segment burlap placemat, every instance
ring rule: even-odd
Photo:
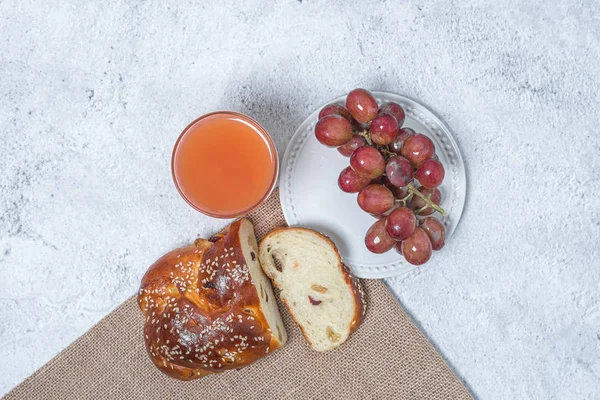
[[[311,350],[284,308],[280,307],[289,336],[289,343],[282,349],[244,369],[217,374],[189,382],[182,382],[166,377],[154,367],[145,351],[142,335],[143,318],[133,296],[57,356],[5,396],[4,400],[66,399],[142,399],[146,400],[189,399],[471,399],[470,395],[433,347],[407,317],[400,306],[381,281],[363,280],[367,298],[367,314],[363,325],[338,349],[322,354]],[[273,228],[285,224],[277,191],[263,205],[250,215],[259,238]]]

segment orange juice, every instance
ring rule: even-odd
[[[275,185],[278,169],[278,159],[276,147],[267,132],[255,121],[244,115],[231,112],[216,112],[199,118],[190,124],[183,132],[177,141],[173,152],[172,165],[174,181],[182,197],[196,209],[208,215],[223,218],[231,218],[243,215],[258,206],[270,193]]]

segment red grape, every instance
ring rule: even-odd
[[[406,197],[409,193],[408,187],[402,187],[402,188],[392,185],[387,176],[383,176],[383,183],[387,188],[391,190],[395,198],[400,199],[402,199]]]
[[[364,146],[355,150],[352,154],[350,160],[350,164],[354,170],[360,175],[370,179],[374,179],[382,175],[385,169],[385,160],[379,151],[371,146]]]
[[[383,253],[390,250],[394,245],[396,241],[390,237],[386,231],[385,226],[385,219],[383,218],[375,222],[368,230],[365,237],[365,244],[369,251],[379,254]]]
[[[399,156],[392,156],[387,162],[385,171],[388,179],[391,184],[398,187],[404,187],[408,185],[413,179],[414,170],[411,164],[408,160],[403,157]]]
[[[363,136],[358,135],[354,135],[349,141],[341,146],[337,149],[341,154],[349,158],[353,152],[358,148],[366,145],[366,141]]]
[[[416,134],[418,135],[411,136],[406,139],[401,150],[401,155],[410,161],[412,165],[416,168],[420,167],[425,161],[431,158],[435,152],[435,147],[432,141],[426,136],[422,134]]]
[[[335,147],[343,145],[351,139],[353,134],[353,129],[351,123],[340,115],[332,114],[324,117],[318,121],[315,127],[315,134],[318,141],[323,144],[330,147]]]
[[[424,216],[433,214],[435,210],[427,205],[424,200],[423,200],[418,196],[413,195],[411,201],[410,206],[415,212],[418,215]],[[441,201],[441,193],[437,188],[433,189],[428,189],[421,186],[418,189],[421,193],[430,199],[435,205],[439,205]]]
[[[360,123],[365,123],[369,122],[377,115],[378,109],[377,102],[370,92],[364,89],[353,89],[348,95],[346,101],[346,108],[354,118],[354,119]]]
[[[430,240],[433,250],[439,250],[444,247],[445,241],[445,229],[443,225],[440,221],[433,217],[427,217],[421,222],[420,226],[427,234]]]
[[[349,112],[343,105],[335,104],[329,104],[324,107],[320,112],[318,118],[320,120],[325,116],[334,114],[335,115],[339,115],[343,117],[349,121],[349,122],[353,122],[353,119]]]
[[[433,159],[429,159],[424,162],[416,171],[416,176],[422,186],[432,189],[438,187],[442,182],[444,178],[445,174],[444,168],[442,164],[438,161]]]
[[[394,246],[396,250],[399,254],[402,254],[402,242],[396,242],[395,246]]]
[[[356,193],[358,192],[370,183],[370,179],[359,176],[351,167],[346,167],[340,174],[338,180],[338,184],[341,190],[348,193]]]
[[[405,120],[405,112],[402,107],[398,104],[394,102],[383,103],[379,110],[379,113],[387,113],[392,115],[397,121],[399,127],[401,127]]]
[[[380,145],[387,145],[393,142],[397,135],[399,130],[398,124],[396,120],[392,115],[385,113],[380,113],[372,120],[369,131],[373,142]]]
[[[401,241],[406,239],[413,234],[416,227],[416,217],[412,210],[411,210],[406,207],[400,207],[393,210],[386,218],[386,231],[392,238],[398,241]]]
[[[375,184],[370,184],[364,187],[358,194],[357,201],[361,209],[368,213],[375,215],[383,214],[392,208],[394,204],[394,197],[391,191],[383,185]]]
[[[411,236],[409,236],[406,240],[402,241],[401,250],[405,258],[410,264],[417,265],[423,264],[429,260],[432,254],[432,245],[428,235],[424,230],[418,227]]]
[[[398,134],[394,140],[389,146],[389,150],[397,154],[401,154],[401,150],[404,143],[407,138],[416,134],[416,133],[413,129],[405,127],[399,130]]]

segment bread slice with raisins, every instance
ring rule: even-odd
[[[259,257],[263,270],[277,288],[281,290],[280,296],[295,321],[299,326],[310,345],[315,351],[326,351],[337,347],[346,341],[348,337],[362,322],[365,311],[364,295],[358,279],[354,278],[347,267],[343,264],[336,246],[329,238],[318,232],[304,228],[278,228],[264,237],[259,246]]]

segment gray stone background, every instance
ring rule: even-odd
[[[465,212],[456,234],[431,263],[404,277],[386,280],[405,308],[477,398],[599,399],[600,393],[600,6],[596,0],[574,2],[546,1],[400,2],[386,1],[163,1],[0,0],[0,361],[0,394],[7,392],[136,291],[143,271],[163,252],[215,231],[227,222],[207,219],[187,206],[172,185],[169,164],[172,146],[182,128],[199,114],[230,108],[254,116],[272,133],[282,155],[295,128],[318,106],[356,87],[402,93],[427,105],[449,125],[465,156],[469,186]]]

